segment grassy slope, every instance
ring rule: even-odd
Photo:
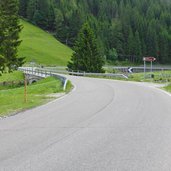
[[[21,34],[21,38],[23,41],[19,49],[19,56],[23,56],[27,58],[26,59],[27,62],[34,61],[39,64],[53,66],[51,65],[62,66],[66,66],[68,61],[70,58],[72,54],[72,50],[68,47],[64,45],[55,39],[53,36],[37,27],[25,21],[21,20],[21,22],[24,27],[24,28]]]

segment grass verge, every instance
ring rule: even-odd
[[[163,88],[165,90],[171,93],[171,82],[170,84]]]
[[[162,83],[170,82],[171,80],[171,71],[165,71],[161,72],[157,72],[147,73],[146,74],[145,76],[144,73],[136,73],[129,75],[129,76],[128,80],[131,81],[146,82]]]
[[[61,81],[56,79],[57,78],[49,77],[48,78],[38,81],[38,82],[28,86],[27,89],[27,103],[24,102],[24,87],[17,88],[5,90],[1,90],[0,93],[0,117],[1,117],[16,113],[20,111],[38,106],[46,103],[49,101],[54,99],[55,98],[54,96],[50,96],[51,94],[64,92],[63,89]],[[72,86],[71,82],[68,82],[67,88],[66,92],[69,92],[72,87]]]
[[[128,76],[128,79],[120,77],[108,77],[111,79],[120,80],[129,81],[144,82],[162,83],[166,83],[171,82],[171,71],[164,71],[162,72],[158,72],[146,73],[146,75],[143,74],[145,73],[138,73],[126,74],[128,73],[124,74]],[[103,77],[101,78],[105,78],[107,77]]]

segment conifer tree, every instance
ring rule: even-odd
[[[153,25],[150,24],[147,31],[146,38],[147,52],[148,55],[151,56],[157,57],[156,56],[158,50],[157,37],[157,36],[156,32],[153,26]]]
[[[1,52],[0,50],[1,61],[3,58],[3,66],[1,66],[1,71],[4,71],[7,67],[8,69],[9,73],[10,72],[17,67],[23,64],[23,58],[18,58],[17,54],[18,50],[18,46],[20,45],[21,41],[20,39],[19,41],[19,33],[21,32],[22,28],[23,27],[19,24],[18,9],[18,0],[6,0],[4,1],[0,1],[0,10],[1,16],[0,23],[1,29],[0,33],[2,36],[0,42]]]
[[[123,46],[124,39],[122,31],[122,27],[120,23],[116,23],[116,25],[112,26],[110,32],[110,36],[109,40],[110,44],[111,47],[109,48],[115,48],[117,50],[118,54],[123,54],[124,51]]]
[[[128,51],[129,55],[135,55],[135,40],[134,35],[131,28],[130,28],[129,32],[128,41]]]
[[[1,9],[0,12],[0,72],[3,72],[5,65],[5,61],[3,53],[3,49],[2,45],[4,38],[4,29],[3,25],[4,27],[3,22],[3,14]]]
[[[138,57],[140,57],[142,54],[141,41],[140,40],[139,33],[137,30],[135,33],[135,55]]]
[[[159,59],[161,63],[170,62],[171,60],[171,59],[167,58],[169,57],[169,46],[167,45],[169,45],[168,41],[169,43],[168,36],[168,32],[166,30],[162,30],[162,31],[159,35],[159,44],[160,52]]]
[[[27,7],[29,0],[19,0],[20,3],[19,8],[19,13],[21,16],[26,18],[27,16],[27,12],[26,14],[27,10]]]
[[[102,65],[103,67],[104,62],[103,58],[99,52],[96,39],[93,31],[90,27],[88,23],[85,23],[81,29],[75,44],[74,49],[75,52],[73,54],[71,60],[68,64],[68,68],[71,70],[78,71],[87,72],[91,72],[98,73],[103,72]]]
[[[27,17],[30,21],[34,22],[33,18],[36,10],[37,10],[37,1],[35,0],[29,0],[26,13],[27,13]]]

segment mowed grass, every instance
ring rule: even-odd
[[[19,56],[22,57],[26,57],[26,61],[27,63],[31,62],[35,62],[42,65],[49,66],[66,66],[73,52],[70,48],[64,45],[55,39],[53,36],[37,27],[23,20],[21,20],[21,24],[22,24],[24,28],[23,29],[20,37],[22,41],[23,40],[19,48]]]
[[[150,82],[163,83],[170,82],[171,80],[171,71],[165,71],[161,72],[156,72],[146,73],[144,76],[144,73],[134,73],[129,75],[129,79],[127,80],[131,81],[146,82]]]
[[[15,88],[19,87],[24,84],[24,74],[22,72],[18,71],[14,71],[13,73],[3,73],[0,77],[0,90],[3,90]]]
[[[164,91],[165,90],[171,93],[171,82],[168,86],[164,87]]]
[[[49,94],[57,93],[59,92],[63,92],[63,89],[61,81],[56,79],[52,77],[48,77],[48,78],[42,80],[27,87],[27,103],[25,103],[24,98],[24,87],[17,88],[13,89],[3,90],[0,91],[0,117],[5,116],[9,114],[15,113],[21,111],[25,109],[31,108],[45,103],[50,100],[54,98],[54,97],[49,96]]]
[[[6,82],[11,81],[20,81],[24,79],[24,74],[22,72],[18,71],[14,71],[13,73],[5,73],[1,75],[3,76],[0,76],[0,83],[6,81]]]

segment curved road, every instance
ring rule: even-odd
[[[142,83],[135,83],[107,80],[94,79],[90,78],[72,77],[68,76],[76,87],[70,94],[45,105],[19,114],[5,119],[0,120],[0,171],[93,171],[166,171],[171,170],[171,96],[157,89]]]

